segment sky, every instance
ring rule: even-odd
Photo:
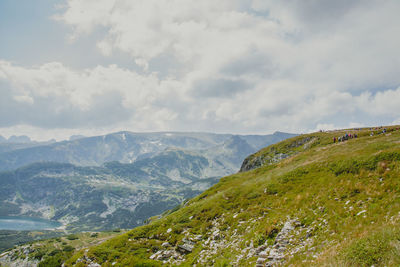
[[[36,0],[0,0],[0,135],[7,137],[14,135],[30,135],[34,140],[65,139],[74,134],[96,135],[125,130],[137,132],[170,131],[195,131],[244,134],[266,134],[278,131],[301,133],[324,129],[400,124],[400,1],[346,0],[292,0],[282,1],[260,0]]]

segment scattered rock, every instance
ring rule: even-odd
[[[192,252],[193,249],[195,244],[194,242],[189,240],[185,238],[183,239],[182,240],[183,244],[178,245],[178,249],[182,252],[184,253],[188,253]]]
[[[170,247],[171,246],[169,242],[164,242],[164,244],[163,242],[161,246],[164,247]]]
[[[199,241],[203,240],[202,239],[202,235],[196,235],[194,238],[194,240]]]
[[[294,236],[298,236],[300,232],[303,232],[306,228],[302,227],[301,222],[296,219],[288,219],[284,224],[284,225],[277,235],[274,244],[269,247],[267,242],[262,246],[263,250],[261,251],[257,249],[258,258],[256,263],[256,267],[281,265],[284,261],[286,259],[291,257],[295,254],[304,249],[313,242],[311,236],[312,228],[307,229],[306,236],[306,240],[301,239],[297,240]],[[292,245],[288,248],[287,246]]]
[[[192,251],[194,247],[193,245],[187,244],[186,243],[178,245],[178,249],[184,253],[188,253],[192,252]]]
[[[355,215],[358,216],[366,212],[366,210],[363,210],[359,212]]]

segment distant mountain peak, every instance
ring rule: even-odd
[[[8,140],[9,143],[30,143],[31,141],[30,137],[29,137],[25,135],[17,136],[14,135],[8,138]]]
[[[72,141],[84,138],[86,138],[86,136],[82,135],[72,135],[71,137],[70,135],[69,141]]]
[[[273,134],[274,135],[293,135],[293,136],[297,134],[286,133],[288,132],[275,131]]]
[[[224,144],[225,147],[234,147],[246,145],[244,146],[250,146],[244,139],[237,135],[232,135]]]

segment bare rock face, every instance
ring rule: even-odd
[[[262,157],[260,155],[259,157],[249,156],[244,160],[240,169],[240,172],[243,172],[250,171],[250,170],[258,168],[264,165],[264,161]]]
[[[261,155],[256,157],[252,156],[249,157],[245,159],[241,167],[240,172],[243,172],[258,168],[264,165],[275,163],[276,163],[290,156],[289,154],[281,153],[277,153],[276,155],[270,156]]]
[[[247,157],[243,162],[240,169],[240,173],[241,172],[249,171],[258,168],[262,166],[271,164],[276,163],[297,153],[293,149],[301,146],[305,149],[309,148],[318,138],[309,136],[302,139],[295,140],[287,146],[284,153],[277,151],[275,147],[271,147],[269,151],[265,153],[260,155],[254,154]]]

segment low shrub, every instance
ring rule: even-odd
[[[383,266],[389,261],[391,261],[391,266],[393,263],[393,259],[397,259],[397,267],[400,262],[400,253],[399,249],[400,241],[400,232],[391,230],[385,230],[360,239],[356,241],[352,244],[346,249],[342,253],[344,261],[351,266],[372,266],[374,265]]]
[[[71,240],[76,240],[80,238],[76,235],[72,234],[71,234],[67,236],[66,235],[66,239]]]

